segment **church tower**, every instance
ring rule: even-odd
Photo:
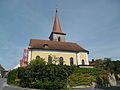
[[[49,37],[50,40],[53,41],[65,42],[65,38],[66,34],[62,32],[62,29],[61,29],[58,15],[58,11],[56,9],[56,14],[55,18],[52,32]]]

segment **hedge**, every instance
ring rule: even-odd
[[[89,85],[93,82],[95,82],[102,85],[107,83],[107,77],[104,76],[108,73],[106,71],[93,68],[87,69],[89,68],[80,68],[76,66],[58,65],[53,64],[47,65],[46,64],[44,61],[45,60],[33,60],[29,65],[25,67],[21,67],[15,70],[13,70],[9,73],[7,83],[13,85],[15,85],[26,88],[46,89],[56,89],[54,90],[60,89],[67,88],[68,83],[71,87],[74,86],[85,85]],[[14,81],[16,80],[17,78],[19,82]]]

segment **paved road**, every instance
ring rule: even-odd
[[[13,87],[6,84],[7,79],[5,78],[0,78],[0,90],[37,90],[35,89],[26,89],[19,87]]]
[[[21,87],[13,87],[6,84],[6,81],[8,81],[5,78],[0,78],[0,90],[38,90],[38,89],[25,89],[25,88],[21,88]],[[69,90],[120,90],[120,86],[117,87],[103,88],[103,89],[69,89]],[[39,90],[40,90],[40,89]],[[65,90],[65,89],[64,89]],[[68,90],[68,89],[67,90]]]
[[[2,90],[37,90],[35,89],[26,89],[18,87],[5,86]]]
[[[5,78],[0,78],[0,90],[2,90],[4,87],[6,80]]]

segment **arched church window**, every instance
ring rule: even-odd
[[[73,57],[71,57],[70,60],[70,65],[73,65],[74,63]]]
[[[60,39],[62,38],[58,37],[58,41],[62,41]]]
[[[85,65],[84,59],[82,59],[82,65]]]
[[[40,59],[40,56],[36,56],[36,59]]]
[[[59,65],[63,65],[63,57],[60,57],[59,63],[61,64]]]
[[[48,64],[52,64],[52,57],[50,56],[48,56]]]

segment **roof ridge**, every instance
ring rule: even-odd
[[[61,40],[61,42],[48,40],[36,39],[32,39],[30,40],[34,40],[45,41],[53,42],[62,43],[70,43],[77,44],[79,46],[77,43],[69,42],[62,42]]]

